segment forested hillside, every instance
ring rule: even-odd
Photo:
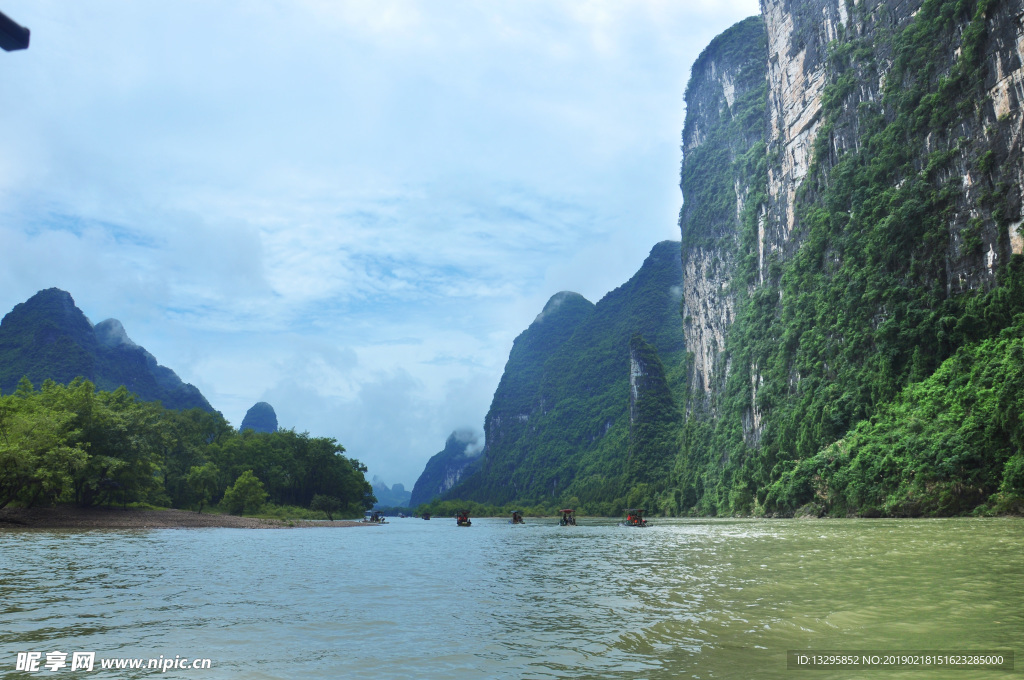
[[[443,496],[499,504],[515,501],[528,505],[590,502],[601,503],[608,513],[631,491],[625,454],[630,445],[631,338],[636,335],[646,357],[677,367],[683,358],[683,342],[678,310],[682,274],[678,241],[657,243],[637,274],[594,305],[574,292],[555,294],[527,330],[517,337],[485,421],[486,451],[476,470]],[[636,456],[649,455],[647,447],[663,437],[644,430],[644,438],[635,442]]]

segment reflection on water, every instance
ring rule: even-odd
[[[626,529],[608,521],[581,519],[581,526],[561,528],[551,518],[513,527],[504,520],[476,520],[469,530],[440,518],[395,520],[387,526],[350,529],[254,530],[220,529],[62,532],[10,531],[0,533],[0,675],[13,677],[17,651],[95,651],[98,657],[211,657],[213,670],[168,672],[165,677],[338,678],[782,678],[805,672],[786,670],[787,649],[1015,650],[1020,657],[1024,631],[1024,521],[1017,519],[757,521],[662,520],[649,529]],[[1016,676],[1019,671],[927,671],[927,677],[979,678]],[[116,671],[105,677],[152,677],[152,671]],[[886,678],[924,677],[916,671],[883,671]],[[815,679],[858,676],[809,670]]]

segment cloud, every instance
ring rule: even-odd
[[[465,445],[464,454],[469,457],[476,457],[483,451],[485,443],[483,435],[479,432],[469,429],[456,430],[454,434],[457,442]]]
[[[0,162],[0,311],[51,285],[68,290],[91,319],[120,318],[130,336],[203,392],[235,424],[258,399],[272,402],[284,424],[339,439],[376,474],[409,485],[455,428],[480,428],[513,341],[557,290],[573,290],[594,301],[632,276],[656,241],[678,237],[681,98],[693,59],[713,36],[757,9],[757,2],[671,2],[667,0],[491,3],[417,0],[242,0],[153,3],[100,0],[83,5],[49,0],[8,0],[3,10],[33,30],[32,48],[0,57],[6,104],[0,111],[6,143]]]

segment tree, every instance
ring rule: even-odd
[[[186,477],[186,482],[199,503],[198,513],[201,513],[204,503],[212,502],[213,498],[219,489],[218,479],[220,470],[212,463],[208,462],[200,466],[192,466]]]
[[[333,514],[341,510],[342,506],[342,502],[339,498],[332,496],[320,494],[316,494],[312,499],[310,505],[310,509],[316,511],[323,511],[327,516],[329,520],[333,521]]]
[[[65,411],[47,408],[41,404],[39,395],[28,392],[18,396],[0,397],[0,509],[15,499],[30,506],[42,497],[52,503],[72,487],[72,473],[84,466],[87,456],[81,445],[73,443],[72,414]]]
[[[226,490],[223,498],[222,503],[231,514],[255,513],[263,506],[268,497],[263,484],[251,470],[246,470],[238,478],[233,485]]]

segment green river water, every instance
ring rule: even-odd
[[[496,519],[477,519],[471,528],[457,528],[453,519],[394,519],[386,526],[276,530],[203,529],[131,531],[0,531],[0,678],[396,678],[453,680],[484,678],[892,678],[1013,678],[1024,674],[1024,519],[861,520],[663,520],[646,529],[623,528],[608,520],[580,519],[580,526],[560,528],[553,519],[530,519],[521,527]],[[1016,652],[1015,670],[909,669],[806,670],[787,667],[787,650],[986,651]],[[18,652],[55,652],[93,651],[97,658],[95,670],[17,672]],[[211,658],[210,669],[100,670],[100,659],[160,657]]]

